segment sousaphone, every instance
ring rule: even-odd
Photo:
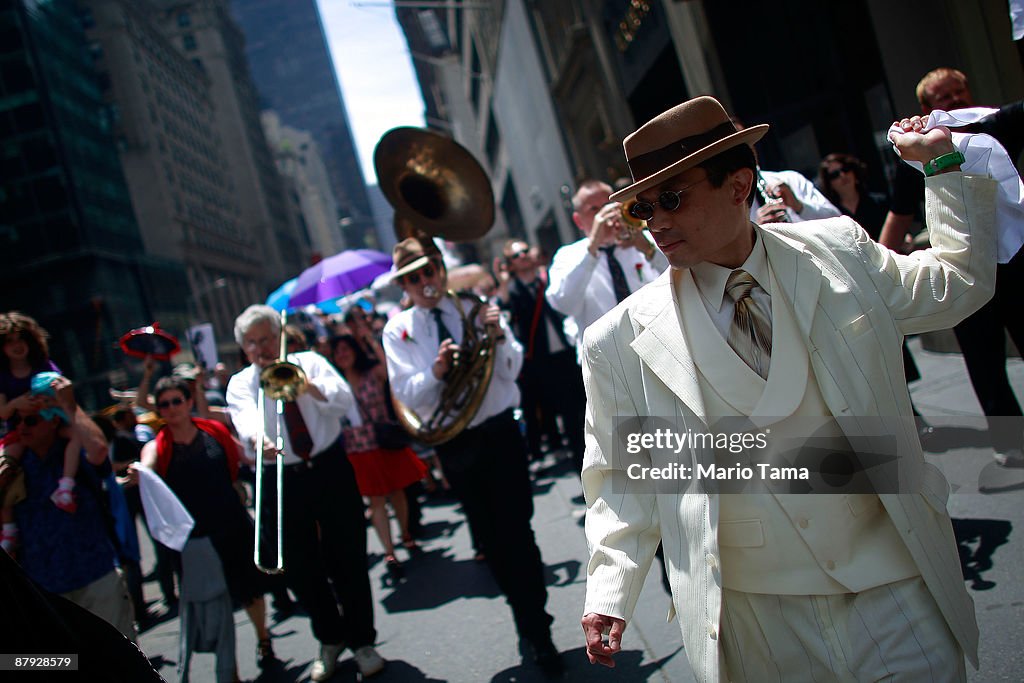
[[[395,211],[394,226],[399,240],[414,236],[426,239],[438,237],[455,242],[469,242],[483,237],[493,225],[495,214],[494,197],[489,178],[478,162],[465,148],[446,136],[419,128],[401,127],[387,132],[378,143],[374,153],[374,162],[380,189]],[[448,291],[462,317],[464,335],[452,369],[446,377],[439,406],[432,415],[422,418],[392,394],[392,401],[398,421],[415,438],[429,445],[444,443],[458,435],[472,420],[480,406],[493,374],[495,337],[494,331],[479,331],[475,322],[486,301],[471,293]]]

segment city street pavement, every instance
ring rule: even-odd
[[[387,668],[372,680],[382,683],[536,682],[546,680],[537,668],[521,661],[510,612],[485,566],[474,561],[468,532],[457,505],[450,501],[430,501],[424,508],[425,539],[422,552],[406,563],[406,580],[395,586],[387,582],[379,543],[371,530],[368,534],[379,653],[389,661]],[[976,604],[981,633],[981,670],[968,672],[971,683],[1024,680],[1024,583],[1021,579],[1024,546],[1018,537],[1024,521],[1024,470],[995,469],[976,401],[959,355],[926,353],[915,340],[911,345],[924,378],[912,388],[917,408],[939,428],[927,459],[942,468],[957,488],[949,504],[960,541],[968,585]],[[547,569],[550,614],[554,614],[553,637],[566,665],[565,681],[693,681],[676,623],[666,623],[669,602],[655,569],[648,578],[614,670],[588,665],[579,624],[585,588],[587,551],[582,528],[581,484],[564,459],[550,458],[536,476],[534,527]],[[255,635],[243,611],[236,611],[239,671],[243,680],[305,681],[318,646],[303,615],[273,623],[274,646],[282,666],[261,676],[254,659]],[[141,634],[139,644],[168,681],[176,680],[178,619],[165,620]],[[193,682],[214,681],[212,654],[195,654],[191,665]],[[344,653],[333,681],[359,680],[351,652]],[[1010,377],[1019,396],[1024,397],[1024,362],[1012,360]],[[154,581],[144,587],[153,611],[163,610]],[[144,538],[144,569],[153,566],[148,542]]]

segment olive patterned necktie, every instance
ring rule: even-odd
[[[767,379],[769,370],[772,348],[772,337],[771,320],[750,296],[752,288],[758,284],[750,274],[743,270],[734,270],[727,280],[725,293],[736,303],[728,336],[728,343],[744,362],[763,378]]]

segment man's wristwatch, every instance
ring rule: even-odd
[[[933,176],[950,167],[959,165],[965,162],[965,157],[958,149],[952,152],[946,153],[932,159],[924,165],[924,172],[926,176]]]

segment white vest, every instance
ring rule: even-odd
[[[713,497],[719,504],[718,531],[723,587],[744,592],[802,595],[857,592],[919,574],[918,569],[876,494],[779,494],[725,494]],[[710,430],[715,433],[715,422],[724,417],[750,416],[760,428],[771,424],[776,432],[794,432],[816,417],[833,426],[828,436],[849,446],[834,421],[823,419],[831,415],[810,368],[810,358],[788,302],[780,295],[772,296],[772,357],[767,381],[760,377],[735,353],[711,321],[689,270],[679,280],[683,325],[695,363]],[[770,292],[781,292],[772,272]]]

